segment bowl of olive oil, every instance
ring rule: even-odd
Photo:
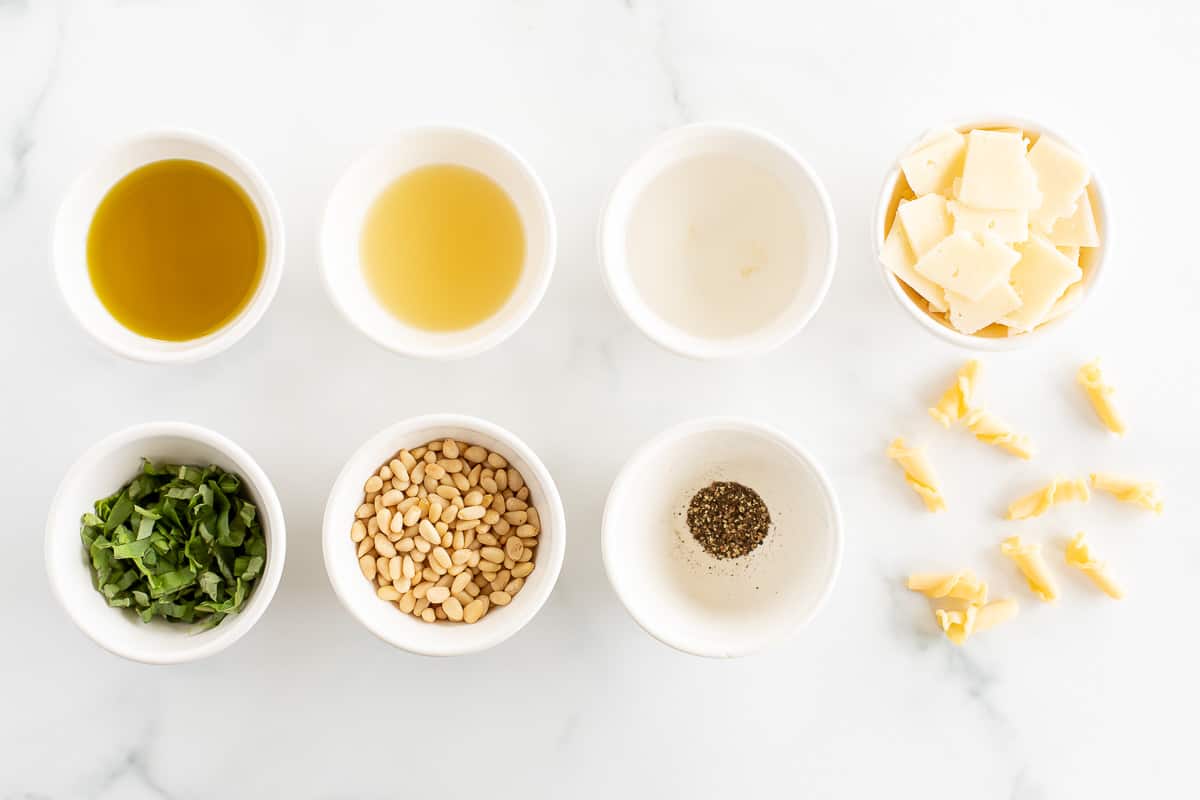
[[[321,272],[333,303],[353,325],[379,344],[401,354],[427,358],[463,358],[493,348],[517,330],[537,307],[548,285],[554,265],[556,240],[553,216],[546,191],[528,164],[508,147],[481,133],[461,128],[425,127],[408,130],[357,159],[342,176],[329,197],[320,237]]]
[[[68,305],[85,330],[115,353],[138,360],[165,363],[195,361],[221,352],[246,334],[264,313],[277,288],[282,273],[284,240],[281,216],[268,186],[251,164],[227,146],[192,132],[172,131],[140,135],[112,149],[73,184],[61,206],[52,242],[56,277]]]

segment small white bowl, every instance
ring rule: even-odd
[[[99,161],[76,180],[61,203],[53,234],[52,249],[56,281],[72,314],[89,334],[116,354],[135,360],[158,363],[191,363],[221,353],[246,335],[259,321],[275,297],[283,272],[285,243],[284,227],[278,205],[267,183],[251,163],[227,145],[190,131],[170,130],[139,134],[108,151]],[[97,298],[88,272],[87,240],[91,222],[99,205],[110,189],[129,173],[149,163],[168,159],[186,159],[201,162],[217,169],[236,182],[253,202],[263,224],[266,252],[261,280],[254,295],[237,317],[218,330],[197,339],[178,342],[158,340],[136,334],[117,321]]]
[[[912,141],[898,157],[885,178],[872,221],[872,243],[880,272],[892,296],[921,327],[944,341],[965,349],[984,352],[1006,351],[1027,347],[1065,326],[1067,320],[1077,316],[1082,305],[1094,292],[1111,246],[1111,234],[1108,204],[1093,163],[1082,150],[1058,132],[1032,120],[1004,114],[981,114],[957,119],[928,130]],[[1035,136],[1050,135],[1080,155],[1092,170],[1088,190],[1102,244],[1095,248],[1085,248],[1081,254],[1080,265],[1083,270],[1082,289],[1071,310],[1029,332],[1011,336],[994,337],[964,334],[954,329],[946,321],[933,317],[901,283],[882,262],[881,254],[889,223],[894,216],[900,197],[902,175],[898,161],[935,130],[951,129],[963,131],[978,128],[1009,128],[1020,129]]]
[[[752,653],[789,636],[814,617],[831,591],[842,559],[842,522],[834,490],[821,468],[805,450],[781,432],[753,422],[728,418],[707,418],[687,422],[665,431],[640,448],[621,470],[609,494],[602,523],[602,550],[605,567],[616,593],[639,625],[658,640],[683,652],[710,657],[733,657]],[[716,480],[736,481],[756,491],[767,505],[773,528],[761,546],[744,558],[719,560],[707,555],[691,536],[686,523],[686,508],[695,492]]]
[[[407,419],[390,426],[369,439],[349,459],[331,489],[324,514],[323,547],[326,570],[336,595],[352,616],[383,641],[410,652],[432,656],[460,655],[482,651],[501,643],[521,630],[542,608],[557,581],[565,554],[566,526],[562,501],[550,473],[529,447],[513,433],[485,420],[464,415],[438,414]],[[362,504],[364,482],[401,449],[410,449],[445,437],[476,444],[502,455],[523,477],[530,490],[530,504],[538,510],[542,525],[533,572],[526,579],[525,585],[508,606],[491,609],[478,623],[426,623],[377,598],[375,583],[364,579],[350,534],[358,506]]]
[[[700,359],[725,358],[761,354],[776,348],[798,333],[818,310],[830,286],[837,258],[837,237],[834,211],[823,184],[807,162],[784,142],[764,132],[743,126],[719,123],[697,123],[666,131],[627,169],[610,194],[598,228],[598,249],[606,284],[615,302],[648,337],[677,354]],[[778,179],[797,202],[796,225],[803,229],[805,257],[794,268],[805,271],[789,303],[780,313],[749,333],[726,337],[702,336],[675,325],[650,306],[637,287],[630,271],[628,233],[643,194],[663,172],[692,158],[711,155],[729,155],[744,159]]]
[[[332,302],[351,324],[383,347],[404,355],[434,359],[457,359],[475,355],[496,346],[517,331],[537,308],[549,284],[556,259],[556,229],[548,194],[533,170],[515,151],[498,141],[473,130],[454,127],[418,127],[401,132],[390,141],[365,153],[346,170],[332,191],[325,210],[319,242],[320,270]],[[399,177],[421,166],[446,163],[461,165],[486,174],[504,190],[515,204],[524,226],[526,254],[520,279],[505,305],[486,320],[465,330],[433,333],[407,324],[393,315],[376,300],[365,278],[360,255],[361,234],[366,216],[378,195]]]
[[[232,441],[206,428],[181,422],[159,422],[137,425],[108,436],[86,451],[67,472],[52,502],[46,526],[45,558],[51,589],[73,622],[98,645],[117,655],[146,664],[173,664],[197,660],[219,653],[245,635],[267,609],[278,587],[286,557],[286,533],[283,513],[273,485],[253,458]],[[240,612],[229,616],[210,630],[193,632],[194,626],[156,619],[144,624],[136,615],[124,609],[111,608],[94,586],[91,568],[80,534],[80,517],[93,509],[94,500],[111,495],[140,472],[142,457],[158,462],[205,465],[214,464],[243,478],[242,488],[257,508],[266,540],[267,564]]]

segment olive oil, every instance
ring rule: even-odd
[[[439,332],[462,330],[484,321],[503,306],[517,286],[525,257],[525,234],[518,210],[503,189],[483,173],[460,165],[438,164],[418,168],[400,177],[381,192],[367,213],[360,246],[360,256],[367,283],[378,301],[394,316],[413,327]]]
[[[90,279],[100,301],[118,322],[136,334],[160,340],[185,341],[199,338],[222,328],[242,311],[256,290],[263,273],[266,246],[263,223],[250,197],[232,178],[204,163],[183,159],[170,159],[150,163],[135,170],[116,183],[101,201],[91,223],[86,244]]]

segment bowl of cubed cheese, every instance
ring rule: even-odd
[[[1064,325],[1096,287],[1110,242],[1106,201],[1093,166],[1068,139],[1038,123],[1002,115],[982,115],[930,129],[907,148],[886,176],[873,222],[872,239],[888,290],[922,327],[950,343],[973,350],[1003,350],[1026,346]]]

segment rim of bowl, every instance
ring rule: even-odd
[[[404,356],[433,360],[459,360],[483,353],[499,345],[516,333],[528,320],[540,305],[550,284],[557,261],[557,224],[548,191],[538,174],[523,156],[502,140],[473,127],[447,124],[426,124],[403,128],[384,141],[366,149],[344,167],[325,200],[317,236],[318,267],[326,293],[334,306],[345,320],[366,337],[385,349]],[[501,153],[518,167],[533,189],[540,213],[538,219],[521,222],[540,224],[545,228],[546,250],[544,260],[535,266],[535,279],[531,286],[532,291],[525,301],[507,310],[503,307],[492,316],[508,313],[508,320],[486,336],[479,336],[457,346],[414,346],[406,341],[392,339],[364,326],[360,317],[344,304],[335,287],[324,245],[324,241],[334,198],[351,172],[360,165],[377,159],[380,154],[404,145],[406,139],[413,136],[446,134],[472,137]]]
[[[267,181],[249,159],[223,141],[187,128],[163,128],[141,132],[112,144],[73,180],[60,200],[51,234],[51,249],[56,284],[61,297],[79,326],[96,341],[117,355],[140,362],[168,364],[191,363],[220,354],[241,340],[256,326],[272,303],[281,282],[286,257],[286,232],[277,200]],[[214,332],[193,340],[177,342],[179,349],[164,351],[151,350],[140,346],[129,346],[106,337],[82,316],[71,301],[63,276],[66,267],[60,248],[67,202],[76,192],[80,191],[88,177],[106,160],[114,157],[123,149],[152,141],[169,139],[181,140],[216,152],[235,164],[244,174],[250,186],[223,170],[219,170],[245,190],[262,218],[265,236],[270,237],[271,230],[277,232],[264,261],[262,277],[252,298],[236,317]],[[129,331],[140,343],[161,341]],[[261,204],[255,200],[256,194],[263,200]]]
[[[281,579],[286,559],[286,524],[281,504],[273,485],[261,467],[249,453],[231,440],[211,429],[190,422],[160,421],[137,424],[109,434],[85,450],[74,462],[62,478],[51,502],[45,530],[44,553],[45,565],[52,593],[60,606],[80,631],[106,651],[130,660],[153,665],[179,664],[203,659],[225,650],[248,633],[261,618],[273,599]],[[195,637],[196,646],[182,651],[166,653],[99,636],[78,612],[62,590],[63,575],[52,546],[59,534],[55,523],[63,511],[64,496],[83,471],[85,463],[99,455],[131,442],[158,436],[171,436],[198,441],[220,451],[238,465],[239,475],[253,486],[260,498],[261,511],[266,515],[265,530],[269,555],[267,567],[242,610],[206,633],[204,638]],[[179,636],[189,636],[188,626],[181,626]],[[236,620],[242,621],[241,626],[225,625]]]
[[[704,121],[677,126],[658,134],[628,165],[614,184],[605,201],[597,230],[597,247],[605,286],[611,299],[647,338],[675,354],[699,360],[708,360],[762,355],[780,347],[799,333],[811,320],[823,304],[831,287],[837,264],[838,244],[836,215],[829,194],[817,173],[800,153],[776,135],[745,124],[714,121]],[[614,200],[636,168],[660,149],[679,139],[706,133],[730,133],[759,141],[776,149],[792,162],[814,189],[824,222],[827,255],[820,267],[823,273],[816,293],[808,308],[788,325],[769,336],[764,330],[726,339],[704,339],[681,331],[675,336],[664,336],[644,321],[649,318],[657,320],[673,332],[678,330],[649,308],[634,291],[626,292],[619,289],[615,274],[627,272],[624,258],[610,258],[605,243],[606,235],[615,222],[612,218]],[[620,271],[615,261],[622,263]]]
[[[1025,348],[1064,328],[1070,319],[1077,317],[1084,304],[1096,292],[1112,247],[1110,202],[1097,171],[1087,153],[1057,129],[1028,118],[1005,113],[982,113],[956,117],[942,124],[928,127],[910,141],[892,163],[886,174],[871,219],[871,240],[876,263],[891,295],[922,328],[944,341],[964,349],[982,352],[1002,352]],[[1103,235],[1089,272],[1089,277],[1084,283],[1081,296],[1074,308],[1059,317],[1020,335],[1000,337],[981,337],[959,332],[937,322],[924,311],[918,308],[883,262],[881,257],[888,212],[901,174],[899,159],[911,151],[928,133],[941,128],[960,129],[981,126],[1011,126],[1053,137],[1080,155],[1089,166],[1094,212]]]
[[[646,633],[663,644],[684,653],[709,658],[729,658],[740,657],[760,652],[795,636],[821,612],[831,595],[840,573],[844,549],[844,524],[839,502],[831,481],[819,462],[800,444],[778,428],[744,418],[729,416],[714,416],[694,419],[679,423],[657,434],[638,448],[622,466],[607,495],[601,526],[601,547],[602,559],[609,582],[625,610]],[[615,577],[620,571],[609,550],[610,528],[615,525],[610,516],[614,500],[633,479],[632,468],[668,444],[702,433],[715,430],[749,433],[762,436],[781,446],[811,470],[828,508],[833,544],[833,551],[826,579],[809,613],[788,627],[782,627],[773,635],[739,648],[729,648],[716,652],[699,647],[684,638],[650,623],[631,608],[627,601],[620,580]]]
[[[492,422],[469,415],[438,413],[406,418],[387,426],[364,441],[349,457],[332,484],[326,503],[322,525],[322,548],[326,575],[341,605],[363,627],[382,641],[399,649],[424,656],[452,656],[473,654],[495,647],[518,633],[537,616],[554,590],[560,575],[566,548],[566,518],[560,494],[551,474],[533,450],[525,442],[510,431]],[[408,636],[408,631],[422,628],[405,628],[413,622],[397,610],[395,618],[397,625],[375,626],[359,615],[354,604],[343,592],[344,588],[336,577],[335,561],[354,556],[346,534],[346,520],[336,516],[335,498],[347,483],[358,486],[365,480],[354,468],[357,460],[383,444],[398,450],[404,443],[395,444],[400,437],[415,436],[423,429],[457,427],[472,430],[500,441],[529,466],[544,492],[548,513],[542,514],[542,536],[546,534],[548,521],[554,520],[556,528],[551,530],[559,545],[539,554],[538,569],[549,576],[538,593],[523,592],[504,609],[506,614],[513,613],[513,624],[486,637],[479,636],[473,641],[464,640],[463,646],[426,646]],[[463,631],[475,632],[474,626],[458,625]],[[356,569],[353,574],[362,579]]]

